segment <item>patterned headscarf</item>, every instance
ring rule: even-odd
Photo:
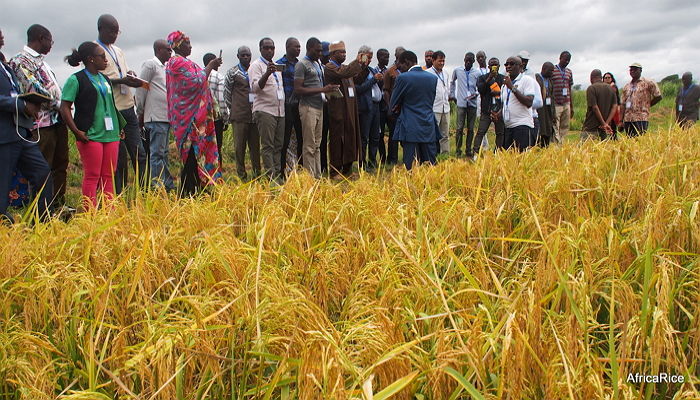
[[[174,31],[168,35],[167,40],[170,47],[174,49],[174,48],[179,47],[179,45],[183,42],[187,40],[189,40],[189,38],[184,32],[180,31]]]

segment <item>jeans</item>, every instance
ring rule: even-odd
[[[476,107],[467,106],[469,107],[459,107],[457,108],[456,149],[456,155],[461,155],[462,151],[463,131],[465,127],[465,119],[466,121],[467,133],[465,149],[465,153],[468,155],[472,154],[473,142],[475,134],[474,129],[477,113]]]
[[[10,222],[14,222],[13,218],[6,212],[9,205],[9,194],[10,182],[13,171],[17,168],[25,178],[29,181],[33,194],[39,196],[37,203],[38,211],[41,219],[47,219],[49,215],[48,211],[53,195],[53,181],[49,166],[37,145],[23,141],[0,144],[0,223],[3,217]],[[26,137],[28,132],[22,128],[20,132],[24,131]]]
[[[136,113],[133,108],[131,108],[119,111],[127,122],[126,126],[124,127],[125,139],[121,140],[120,145],[117,165],[117,169],[115,175],[115,190],[118,195],[128,183],[128,173],[127,154],[131,161],[132,166],[137,173],[140,183],[145,186],[144,176],[147,167],[146,158],[146,153],[144,149]]]
[[[147,122],[143,125],[148,133],[150,139],[149,143],[150,147],[150,177],[154,186],[161,183],[167,191],[174,190],[175,186],[173,178],[168,167],[168,149],[170,126],[168,122]]]

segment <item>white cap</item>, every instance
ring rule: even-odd
[[[519,52],[518,55],[521,59],[528,60],[530,59],[530,54],[528,51],[524,50],[523,50]]]

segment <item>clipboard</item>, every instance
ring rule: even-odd
[[[31,92],[29,93],[24,93],[17,96],[19,98],[27,102],[33,103],[38,105],[44,103],[49,103],[54,100],[50,96],[43,94],[35,92]]]

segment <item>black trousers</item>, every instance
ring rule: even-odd
[[[403,161],[406,169],[411,170],[413,163],[417,160],[419,164],[428,163],[435,165],[437,161],[436,160],[437,154],[439,147],[439,142],[424,143],[412,142],[407,142],[402,142],[403,152]]]
[[[282,147],[280,169],[281,167],[280,175],[285,177],[285,169],[287,162],[287,152],[290,142],[292,129],[295,131],[297,142],[296,154],[298,163],[301,163],[303,144],[303,134],[298,104],[285,104],[285,126],[283,146]]]
[[[523,125],[510,128],[505,128],[505,144],[506,148],[510,148],[512,146],[516,148],[521,152],[525,151],[531,146],[532,138],[532,134],[533,128]]]
[[[9,204],[9,190],[12,173],[16,167],[29,182],[32,194],[38,197],[37,206],[40,217],[43,221],[49,217],[49,206],[53,197],[53,181],[49,166],[37,144],[29,143],[25,141],[18,141],[10,143],[0,144],[0,218],[12,223],[14,221],[7,211]],[[22,127],[20,133],[24,133],[24,138],[28,137],[26,130]]]
[[[192,196],[196,194],[201,186],[201,184],[198,173],[198,167],[193,147],[191,147],[186,160],[183,166],[180,177],[181,182],[180,195],[182,197]]]
[[[388,127],[387,122],[388,124],[387,115],[387,111],[380,108],[379,123],[379,141],[377,145],[377,149],[381,163],[384,164],[386,163],[387,155],[387,151],[384,139],[384,134],[387,130]],[[391,132],[388,133],[391,134]]]
[[[127,123],[124,128],[125,138],[120,141],[119,153],[115,175],[115,191],[118,195],[128,183],[128,166],[127,155],[131,160],[132,168],[137,172],[141,187],[146,187],[148,181],[146,172],[147,164],[146,152],[145,152],[137,117],[133,107],[131,108],[119,111]]]
[[[222,119],[214,120],[215,126],[216,140],[219,158],[219,165],[222,166],[223,164],[222,146],[223,142],[224,125],[224,121]]]
[[[393,135],[396,122],[396,118],[387,118],[388,125],[389,129],[389,136],[387,152],[386,160],[387,164],[394,165],[398,163],[398,148],[399,142],[394,140],[393,139]]]

